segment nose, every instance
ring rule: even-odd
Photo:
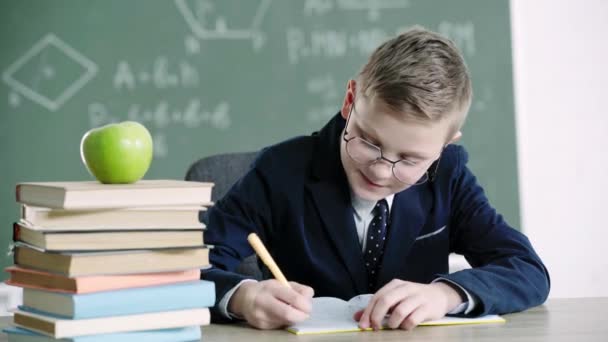
[[[392,164],[384,160],[380,159],[372,163],[369,167],[369,169],[374,177],[374,180],[379,180],[388,179],[392,177]]]

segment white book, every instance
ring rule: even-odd
[[[358,322],[354,320],[354,314],[366,307],[372,296],[369,293],[351,298],[348,302],[338,298],[330,297],[321,297],[313,298],[312,311],[310,317],[306,320],[286,328],[288,331],[297,335],[312,334],[325,334],[345,332],[354,332],[368,330],[372,329],[362,329],[358,327]],[[496,315],[488,315],[483,317],[473,318],[445,317],[441,319],[423,322],[419,326],[429,326],[452,325],[494,323],[504,323],[505,319]]]

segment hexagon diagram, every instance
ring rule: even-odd
[[[247,1],[237,0],[223,0],[219,1],[203,0],[175,0],[176,5],[186,22],[196,37],[202,40],[251,40],[253,44],[254,49],[258,50],[264,45],[264,35],[259,29],[262,22],[272,0],[251,0]]]

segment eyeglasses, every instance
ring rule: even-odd
[[[363,138],[358,136],[347,138],[348,132],[347,130],[354,107],[354,99],[344,130],[343,139],[346,143],[346,149],[347,153],[352,160],[359,164],[366,165],[371,165],[381,161],[385,161],[391,164],[392,173],[395,178],[402,183],[409,185],[419,185],[435,178],[437,171],[441,154],[438,159],[434,162],[435,165],[433,171],[429,174],[429,170],[432,166],[425,171],[423,175],[420,175],[421,165],[405,159],[394,161],[385,158],[381,148]]]

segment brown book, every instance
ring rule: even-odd
[[[208,325],[210,322],[210,314],[208,308],[191,309],[160,312],[130,315],[83,319],[65,319],[18,310],[14,312],[13,323],[16,325],[57,339],[77,336],[134,331],[151,330],[189,326],[196,325]]]
[[[207,209],[202,206],[142,207],[106,209],[72,210],[37,207],[21,205],[21,221],[25,221],[29,227],[47,230],[105,230],[128,229],[132,230],[175,229],[199,229],[205,227],[199,220],[199,213]]]
[[[181,270],[195,268],[209,267],[209,248],[175,248],[171,249],[89,252],[53,252],[45,251],[19,243],[14,250],[14,263],[19,266],[64,275],[71,277],[92,275],[115,274],[145,273]]]
[[[47,251],[89,251],[112,250],[168,248],[181,247],[203,247],[203,230],[173,230],[163,231],[159,230],[151,231],[129,231],[125,230],[113,231],[43,231],[30,228],[24,224],[14,223],[13,228],[13,242],[23,242]]]
[[[16,198],[17,202],[28,205],[62,209],[89,209],[120,208],[150,206],[173,206],[202,205],[211,202],[211,192],[213,183],[172,180],[142,180],[132,184],[104,184],[94,181],[53,182],[21,183],[16,186]]]
[[[6,283],[10,285],[27,288],[39,289],[47,291],[80,294],[108,291],[130,288],[137,288],[195,281],[200,278],[200,269],[192,269],[180,271],[153,273],[142,273],[134,274],[112,275],[71,277],[15,266],[11,266],[4,269],[10,275]]]

